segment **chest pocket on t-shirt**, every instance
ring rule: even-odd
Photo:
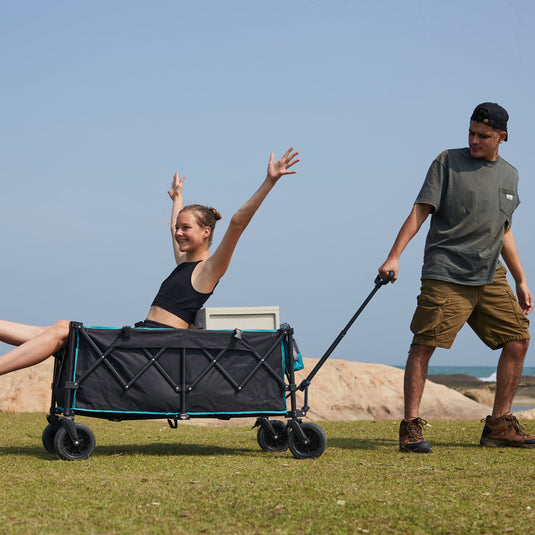
[[[513,212],[517,205],[514,191],[504,188],[500,188],[499,203],[500,211],[505,214],[507,218],[506,225],[508,228],[510,225]]]

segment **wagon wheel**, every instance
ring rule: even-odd
[[[326,435],[322,428],[316,424],[307,422],[307,423],[300,424],[301,429],[308,440],[305,442],[301,440],[295,431],[290,432],[288,436],[289,448],[294,457],[299,459],[312,458],[316,458],[322,455],[326,447],[327,441]]]
[[[51,424],[48,424],[45,428],[42,434],[42,442],[44,447],[46,451],[52,454],[57,454],[54,445],[54,440],[58,427]]]
[[[285,452],[288,448],[288,436],[287,427],[284,422],[277,420],[272,420],[270,422],[275,432],[274,436],[261,426],[259,428],[257,434],[257,441],[261,448],[266,451],[277,452]]]
[[[95,438],[93,433],[87,426],[80,424],[75,424],[79,440],[76,445],[68,433],[65,427],[58,428],[54,440],[55,453],[63,460],[80,460],[89,458],[93,452],[95,447]]]

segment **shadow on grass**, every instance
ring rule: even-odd
[[[133,444],[111,445],[97,445],[91,457],[122,456],[133,456],[137,455],[158,456],[202,456],[208,457],[213,456],[233,456],[248,455],[261,452],[260,448],[256,449],[249,448],[231,447],[223,447],[215,445],[172,443],[156,443],[140,445]],[[4,446],[0,448],[0,455],[14,455],[29,456],[45,460],[60,460],[56,456],[47,452],[43,447],[35,446],[28,447]]]
[[[125,445],[111,445],[97,446],[93,455],[98,456],[129,455],[137,455],[166,456],[170,455],[183,456],[237,456],[259,452],[260,449],[225,447],[214,445],[174,443],[152,443],[154,444],[137,445],[133,444]]]
[[[375,437],[371,438],[347,438],[339,437],[327,438],[327,447],[333,447],[350,450],[376,450],[382,448],[392,448],[399,452],[399,443],[397,438],[387,438],[383,437],[379,438]],[[434,449],[462,448],[479,449],[479,441],[471,443],[461,442],[453,442],[431,441]]]
[[[155,443],[141,445],[133,444],[111,445],[97,445],[91,457],[98,458],[113,457],[117,456],[132,457],[139,455],[157,457],[193,457],[242,456],[246,457],[267,455],[260,448],[236,447],[224,447],[215,445],[174,443]],[[335,437],[328,439],[326,453],[332,448],[355,451],[362,451],[389,450],[395,453],[399,453],[398,440],[387,438],[353,438]],[[60,461],[59,457],[49,453],[42,447],[37,446],[27,447],[5,446],[0,448],[0,455],[28,456],[45,461]],[[478,443],[465,443],[433,441],[434,454],[444,452],[452,448],[460,448],[474,450],[479,449],[483,450]],[[284,452],[286,453],[291,456],[290,452]]]
[[[27,456],[45,460],[58,460],[60,459],[52,455],[45,450],[44,447],[34,446],[16,447],[18,446],[2,446],[0,449],[0,455]]]
[[[332,437],[327,436],[327,447],[334,447],[342,449],[357,450],[374,450],[385,447],[398,447],[398,441],[393,439],[385,438],[354,438]]]

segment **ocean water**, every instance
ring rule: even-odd
[[[483,381],[492,382],[496,381],[496,366],[429,366],[428,371],[428,375],[438,375],[463,374],[475,377]],[[512,412],[517,412],[525,410],[530,410],[535,408],[535,406],[529,406],[513,405],[511,408]],[[525,376],[530,375],[535,376],[535,367],[531,366],[524,366],[522,373]],[[395,366],[403,370],[405,366]]]
[[[483,381],[494,382],[496,379],[496,366],[434,366],[430,365],[428,371],[428,375],[438,375],[461,374],[469,375],[477,378]],[[535,376],[535,366],[524,366],[522,374],[523,376],[531,375]],[[395,366],[403,370],[405,366]]]

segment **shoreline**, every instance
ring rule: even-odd
[[[461,373],[455,373],[451,374],[432,374],[428,375],[427,379],[437,384],[441,384],[457,391],[461,393],[467,397],[484,405],[492,406],[496,387],[496,381],[485,381],[474,376]],[[529,410],[535,408],[535,376],[531,375],[522,375],[513,402],[514,412]]]

